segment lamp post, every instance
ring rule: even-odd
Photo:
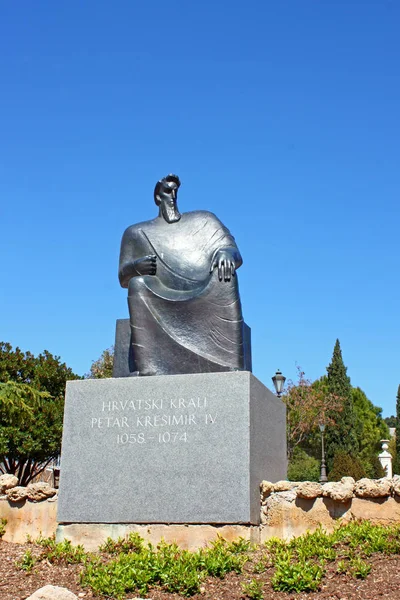
[[[59,488],[59,482],[60,472],[60,468],[56,466],[53,470],[53,480],[54,488],[57,489]]]
[[[272,379],[276,392],[276,396],[280,397],[282,393],[284,384],[286,380],[286,379],[282,374],[279,369],[278,369]]]
[[[319,482],[321,483],[325,483],[328,481],[326,471],[325,457],[324,440],[325,424],[319,424],[319,428],[321,433],[322,455],[321,460],[320,477]]]

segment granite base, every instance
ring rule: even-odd
[[[285,405],[248,371],[200,374],[71,381],[67,383],[60,478],[58,523],[157,523],[258,524],[260,516],[260,498],[259,485],[262,480],[275,481],[286,478]]]

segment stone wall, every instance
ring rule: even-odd
[[[303,534],[308,530],[312,531],[321,525],[326,531],[331,531],[339,521],[346,523],[352,520],[369,520],[374,523],[387,524],[400,523],[400,477],[396,476],[392,479],[383,478],[378,480],[362,479],[356,482],[351,477],[345,477],[339,482],[328,483],[323,485],[313,482],[292,482],[284,481],[273,483],[264,481],[261,485],[261,515],[260,542],[274,536],[285,539]]]
[[[16,543],[25,543],[29,535],[33,540],[40,536],[49,537],[55,534],[57,523],[57,503],[56,490],[47,483],[43,482],[32,483],[26,487],[18,486],[18,480],[15,476],[7,474],[0,476],[0,519],[5,518],[7,522],[4,540]]]
[[[4,498],[0,498],[0,519],[4,517],[7,521],[5,536],[2,538],[6,541],[17,543],[26,543],[28,535],[32,539],[36,539],[40,536],[46,537],[50,537],[55,534],[57,525],[57,502],[46,500],[37,503],[28,501],[15,502],[10,502]]]
[[[195,549],[211,541],[220,535],[228,539],[243,537],[255,543],[262,542],[271,537],[288,538],[312,531],[321,525],[326,531],[331,531],[338,522],[369,519],[372,523],[387,524],[400,523],[400,478],[374,480],[364,479],[356,482],[351,478],[344,478],[339,482],[322,485],[312,482],[294,482],[282,481],[274,483],[264,481],[261,485],[261,522],[260,526],[232,525],[178,525],[156,524],[147,525],[127,524],[70,524],[57,526],[57,492],[46,483],[34,483],[25,488],[16,485],[17,481],[8,476],[0,476],[0,518],[7,518],[6,533],[3,540],[18,543],[25,543],[27,535],[34,539],[40,535],[47,537],[57,533],[57,540],[69,539],[75,544],[82,543],[87,550],[95,550],[108,536],[117,538],[134,531],[153,543],[157,543],[163,538],[170,542],[175,541],[183,548]]]

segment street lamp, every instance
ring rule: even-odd
[[[321,433],[322,455],[321,460],[320,477],[319,482],[321,483],[325,483],[328,481],[326,472],[325,455],[324,444],[324,440],[325,424],[319,424],[319,428]]]
[[[56,466],[56,467],[53,468],[53,480],[54,488],[57,489],[59,488],[59,482],[60,472],[60,468]]]
[[[279,369],[278,369],[272,379],[276,392],[277,396],[280,397],[282,393],[284,384],[286,379],[282,374]]]

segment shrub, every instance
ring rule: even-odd
[[[309,455],[301,448],[296,448],[291,459],[290,458],[288,469],[288,479],[291,481],[318,481],[320,473],[320,462],[315,458]]]
[[[212,545],[194,552],[180,549],[176,544],[168,544],[163,541],[156,546],[146,542],[135,533],[115,541],[108,539],[101,549],[103,553],[96,556],[85,553],[82,547],[73,547],[67,540],[57,545],[53,538],[41,538],[35,542],[36,549],[28,549],[16,565],[28,573],[42,560],[64,564],[82,562],[81,583],[91,589],[90,595],[118,600],[135,595],[146,596],[152,588],[181,596],[192,596],[200,592],[202,583],[206,577],[222,577],[231,572],[242,573],[244,564],[248,561],[255,561],[247,573],[262,573],[268,568],[274,568],[271,584],[274,590],[289,593],[298,593],[318,590],[325,572],[325,565],[329,563],[337,572],[364,580],[372,570],[368,558],[375,554],[400,555],[400,525],[388,526],[374,525],[367,521],[353,521],[345,525],[338,525],[331,534],[321,528],[288,541],[272,538],[264,543],[264,552],[251,556],[255,547],[243,538],[230,543],[219,537]],[[253,600],[263,600],[263,582],[256,579],[247,578],[241,583],[244,596]]]
[[[265,572],[266,568],[267,568],[266,563],[262,560],[260,560],[254,565],[253,572],[259,574]]]
[[[305,561],[312,558],[323,560],[333,561],[336,559],[337,553],[334,547],[334,537],[330,534],[326,533],[321,527],[312,533],[308,532],[298,538],[295,538],[288,543],[288,547],[292,549],[300,560]]]
[[[290,592],[314,591],[318,590],[322,578],[324,573],[322,566],[308,561],[302,560],[294,563],[287,561],[281,561],[277,563],[275,572],[271,580],[272,587],[276,591]]]
[[[242,583],[242,588],[245,595],[249,598],[253,600],[263,600],[264,596],[262,590],[262,583],[254,579],[253,579],[248,583]]]
[[[109,537],[103,545],[99,547],[100,551],[110,554],[114,554],[134,552],[139,552],[143,549],[144,541],[139,535],[138,533],[130,533],[127,537],[123,538],[119,537],[116,541]]]
[[[32,551],[28,549],[23,555],[21,559],[20,560],[15,562],[15,565],[22,570],[23,570],[28,573],[32,571],[33,568],[38,561],[38,559],[33,555]]]
[[[0,521],[0,539],[4,536],[6,529],[5,529],[7,522],[8,521],[4,518],[1,518]]]
[[[73,546],[69,540],[65,540],[59,543],[55,542],[54,538],[40,538],[37,542],[43,549],[41,554],[39,560],[47,559],[51,563],[58,563],[77,564],[85,561],[87,555],[82,545]]]
[[[247,558],[237,552],[235,547],[233,553],[230,547],[231,545],[226,543],[225,540],[219,539],[212,544],[210,548],[202,549],[199,550],[195,560],[197,568],[205,571],[208,575],[221,578],[222,579],[228,573],[233,571],[237,573],[241,573],[244,564],[247,560]]]
[[[355,559],[355,552],[363,557],[369,556],[375,553],[381,552],[388,555],[400,553],[400,526],[398,525],[388,527],[383,525],[374,525],[367,521],[359,522],[355,521],[343,526],[338,527],[332,535],[336,541],[348,546],[348,552],[342,551],[342,554],[347,556],[351,559]]]
[[[371,477],[371,478],[375,479],[379,479],[385,476],[385,471],[382,466],[378,456],[372,456],[370,460],[371,470],[372,470]]]
[[[333,462],[333,467],[328,476],[328,481],[340,481],[343,476],[352,476],[356,481],[366,476],[365,470],[360,462],[357,458],[350,456],[347,452],[340,451],[335,454]]]
[[[371,565],[363,559],[375,553],[400,554],[400,525],[392,526],[372,525],[369,521],[355,522],[337,527],[332,533],[327,533],[320,528],[312,533],[307,533],[290,541],[271,539],[264,544],[268,554],[270,565],[275,567],[275,572],[270,582],[274,590],[291,593],[292,592],[313,591],[317,590],[324,574],[324,566],[326,562],[333,562],[340,558],[336,567],[336,572],[350,575],[359,579],[365,579],[371,571]]]
[[[353,576],[359,579],[365,579],[371,571],[371,565],[367,563],[358,557],[350,561],[351,572]]]
[[[189,596],[199,592],[200,584],[207,575],[222,578],[229,572],[241,573],[244,564],[248,559],[247,553],[252,549],[250,543],[244,540],[229,543],[219,537],[209,548],[202,549],[195,553],[180,549],[176,544],[168,544],[162,541],[155,549],[151,544],[147,544],[138,536],[133,534],[125,539],[120,539],[115,542],[109,539],[101,548],[103,552],[116,553],[115,558],[105,563],[96,558],[87,559],[81,577],[82,584],[91,588],[93,593],[97,595],[121,599],[130,593],[147,594],[151,585],[158,585],[166,592]]]

